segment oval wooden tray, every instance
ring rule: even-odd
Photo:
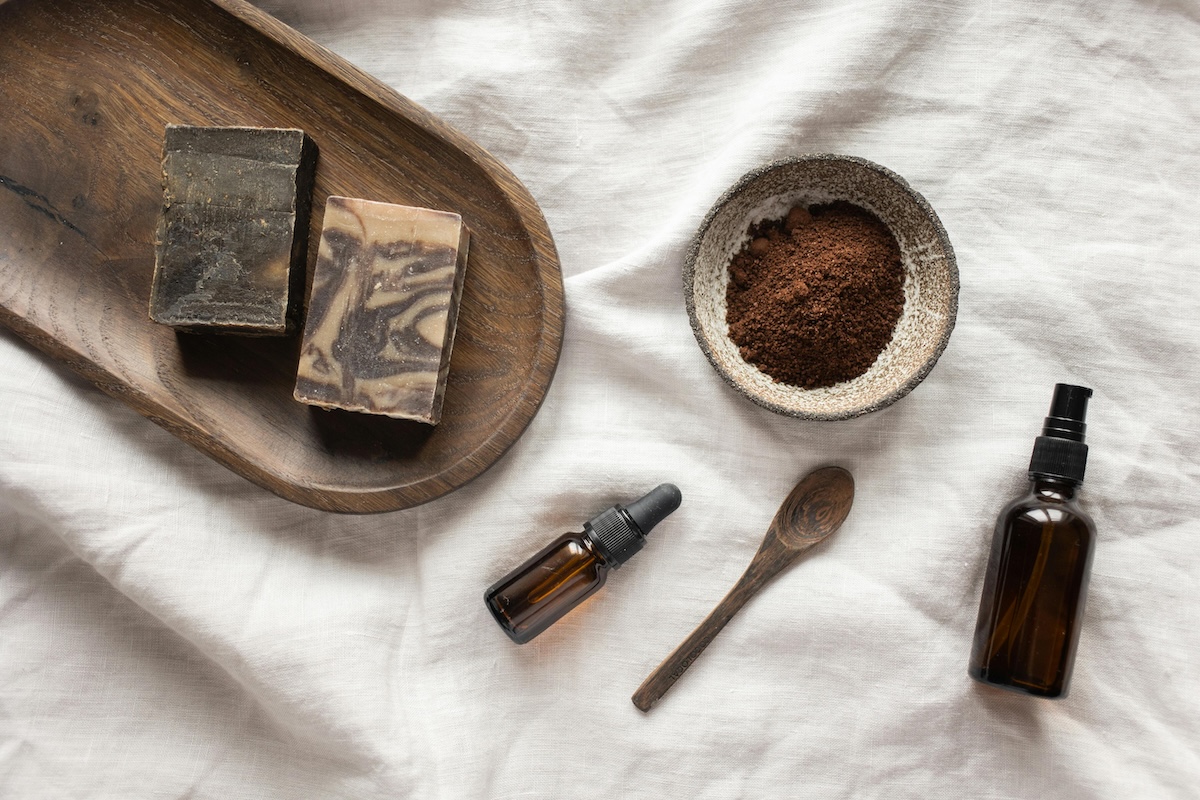
[[[254,482],[294,502],[338,512],[378,512],[410,507],[452,491],[488,468],[518,438],[539,408],[557,364],[563,333],[563,282],[553,242],[540,209],[517,179],[485,151],[397,93],[242,0],[9,0],[0,10],[0,322],[168,430]],[[292,400],[299,341],[177,335],[147,318],[154,232],[161,201],[161,148],[166,123],[303,128],[320,146],[309,249],[310,276],[327,196],[337,194],[460,212],[472,231],[471,251],[442,422],[436,427],[345,412],[318,411]]]

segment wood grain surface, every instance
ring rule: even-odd
[[[0,322],[163,427],[257,484],[297,503],[339,512],[377,512],[411,507],[459,487],[494,463],[522,433],[537,411],[552,378],[563,339],[563,287],[555,247],[539,208],[517,179],[485,151],[387,87],[242,0],[9,0],[0,11]],[[472,231],[472,244],[442,422],[435,428],[405,421],[310,408],[291,398],[300,341],[187,335],[150,322],[147,311],[154,256],[154,231],[162,199],[160,160],[166,124],[303,128],[319,144],[307,268],[311,277],[326,196],[334,194],[458,212]]]

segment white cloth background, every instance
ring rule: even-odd
[[[689,797],[1182,798],[1200,794],[1200,693],[1197,679],[1200,558],[1200,322],[1200,9],[1192,2],[720,2],[424,2],[263,0],[262,6],[438,114],[505,162],[538,199],[559,247],[569,305],[564,349],[554,385],[526,435],[491,470],[463,489],[418,509],[372,517],[335,516],[287,503],[234,475],[4,332],[0,351],[0,797],[541,798]],[[956,250],[963,281],[958,326],[938,367],[911,395],[883,412],[845,423],[785,419],[745,402],[718,379],[692,338],[683,305],[679,274],[686,244],[712,201],[747,169],[781,156],[820,151],[861,155],[903,174],[938,210]],[[1100,538],[1072,696],[1054,704],[976,687],[964,674],[992,523],[1001,506],[1024,486],[1024,468],[1056,380],[1093,385],[1090,471],[1083,495]],[[667,479],[681,486],[685,502],[597,598],[524,648],[509,643],[482,606],[483,589],[558,533]],[[715,604],[747,565],[776,507],[799,476],[826,462],[847,466],[857,478],[857,502],[843,531],[750,604],[649,716],[634,710],[629,694]]]

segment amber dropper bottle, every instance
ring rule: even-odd
[[[662,484],[640,499],[626,506],[616,505],[583,524],[583,532],[563,534],[511,573],[492,586],[485,594],[486,605],[502,628],[514,642],[524,644],[544,631],[604,585],[611,570],[618,568],[643,547],[646,533],[681,505],[681,492],[673,484]]]
[[[1058,383],[1041,436],[1036,439],[1029,469],[1030,492],[1008,504],[998,519],[985,578],[968,675],[985,684],[1040,697],[1061,698],[1067,695],[1088,585],[1095,532],[1093,521],[1076,504],[1076,491],[1083,481],[1088,449],[1084,442],[1086,410],[1092,389]]]

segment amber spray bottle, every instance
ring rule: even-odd
[[[662,484],[640,499],[625,507],[617,505],[599,514],[584,524],[582,532],[563,534],[515,570],[492,586],[485,594],[486,605],[502,628],[514,642],[523,644],[533,639],[603,586],[611,570],[618,568],[643,547],[646,533],[681,505],[681,492],[673,484]]]
[[[1067,695],[1089,579],[1095,530],[1092,520],[1076,504],[1076,491],[1083,481],[1088,449],[1084,442],[1086,410],[1092,389],[1057,383],[1041,436],[1036,439],[1029,469],[1030,492],[1006,506],[997,522],[983,589],[969,669],[970,677],[987,684],[1040,697],[1061,698]]]

